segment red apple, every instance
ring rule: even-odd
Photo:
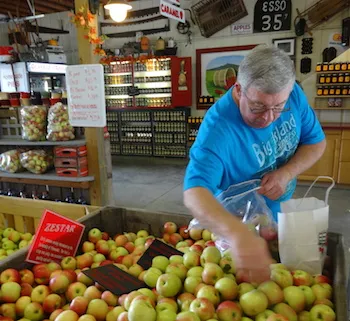
[[[96,244],[96,250],[97,252],[102,254],[106,256],[110,253],[109,245],[108,245],[107,241],[103,240],[99,240]]]
[[[97,243],[98,241],[102,239],[102,233],[99,229],[95,228],[94,228],[89,231],[88,236],[89,241],[93,243]]]
[[[289,321],[289,319],[285,316],[281,314],[273,314],[269,316],[266,321]]]
[[[135,246],[133,242],[127,242],[124,246],[126,250],[130,253],[133,253],[134,249],[135,251]]]
[[[188,226],[181,226],[179,229],[179,234],[184,238],[182,239],[187,239],[191,236],[189,236]]]
[[[70,282],[68,278],[65,274],[62,273],[55,276],[50,279],[49,286],[52,292],[59,294],[66,292],[69,286]]]
[[[90,301],[94,299],[100,299],[102,295],[102,293],[96,286],[92,285],[87,288],[84,293],[84,297],[88,299]]]
[[[236,302],[230,301],[222,301],[224,302],[220,303],[216,311],[217,316],[220,321],[240,321],[242,316],[242,312],[240,308]]]
[[[175,223],[171,222],[166,222],[163,227],[164,233],[171,234],[169,235],[176,233],[177,229],[177,225]]]
[[[2,283],[0,292],[1,294],[1,298],[0,300],[6,303],[15,303],[20,297],[21,291],[21,287],[19,283],[13,282],[7,282],[3,284]]]
[[[22,317],[23,317],[25,308],[30,302],[31,304],[31,298],[28,296],[22,296],[17,300],[15,304],[15,308],[17,316]]]
[[[170,235],[169,238],[169,243],[175,246],[178,242],[182,241],[183,239],[181,235],[177,233],[174,233]]]
[[[21,297],[24,296],[31,296],[32,289],[33,289],[31,285],[27,283],[22,283],[21,286]]]
[[[8,282],[12,282],[21,283],[21,276],[19,272],[17,270],[13,269],[9,268],[11,269],[7,269],[0,273],[0,283],[2,284]]]
[[[214,318],[215,312],[215,308],[213,304],[207,299],[203,298],[198,298],[194,300],[193,300],[190,306],[189,310],[197,314],[201,320],[207,320],[213,318]]]
[[[201,245],[197,244],[192,244],[194,245],[190,246],[190,251],[192,251],[198,253],[200,256],[202,253],[204,248]]]
[[[203,282],[209,285],[215,285],[216,282],[223,277],[224,273],[220,266],[214,263],[205,263],[204,265],[204,269],[202,275]]]
[[[36,302],[42,304],[47,296],[48,296],[51,292],[48,286],[44,285],[39,285],[32,289],[31,298],[32,302]]]
[[[65,310],[61,309],[58,309],[56,310],[50,314],[50,321],[55,321],[56,317]]]
[[[118,297],[111,292],[109,291],[104,291],[101,296],[101,299],[105,301],[108,305],[109,306],[115,307],[117,305],[118,301]]]
[[[82,251],[85,253],[90,252],[94,250],[95,250],[95,246],[94,243],[87,241],[85,241],[82,246]]]
[[[80,316],[86,313],[89,301],[86,297],[80,296],[76,297],[75,297],[70,304],[69,308]]]
[[[116,239],[114,239],[117,246],[117,247],[124,246],[129,242],[129,240],[126,235],[119,235],[114,238]]]
[[[69,310],[66,310],[59,314],[55,320],[56,321],[78,321],[79,317],[77,313],[73,311]]]
[[[321,275],[315,275],[313,279],[314,279],[314,283],[317,284],[323,283],[327,283],[331,285],[332,283],[332,281],[327,276]]]
[[[82,269],[87,267],[91,267],[91,266],[93,262],[93,257],[89,254],[86,253],[79,256],[78,255],[76,259],[77,267],[78,269]]]
[[[73,270],[67,269],[69,270],[65,270],[61,272],[69,279],[70,283],[72,283],[76,282],[77,278],[77,275],[74,270]]]
[[[34,283],[34,276],[33,272],[28,269],[23,269],[19,271],[19,273],[21,277],[21,283],[27,283],[31,285],[35,284]]]
[[[169,243],[170,239],[170,234],[166,233],[164,233],[163,236],[163,240],[167,243]]]
[[[87,288],[85,284],[79,282],[75,282],[71,284],[70,284],[67,291],[66,292],[66,297],[70,303],[75,297],[82,296],[83,296]]]
[[[296,271],[292,271],[291,273],[293,277],[293,282],[295,286],[305,285],[306,286],[311,286],[313,282],[312,276],[308,273],[304,271],[300,270],[294,270]]]
[[[61,308],[62,306],[62,301],[61,297],[57,294],[49,294],[44,300],[42,305],[45,313],[51,313],[57,309]]]
[[[106,241],[110,239],[109,234],[106,232],[102,232],[102,240],[106,240]]]

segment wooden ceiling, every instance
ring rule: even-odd
[[[34,0],[36,14],[45,14],[59,12],[68,11],[74,9],[74,0]],[[8,15],[9,11],[13,17],[22,17],[32,15],[26,0],[0,0],[0,14]]]

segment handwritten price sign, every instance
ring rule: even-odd
[[[105,104],[104,81],[103,69],[101,65],[76,65],[74,66],[68,66],[66,72],[68,96],[68,107],[69,117],[71,125],[78,127],[106,127],[106,111]]]

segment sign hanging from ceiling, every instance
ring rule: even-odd
[[[161,0],[160,3],[160,14],[164,16],[175,20],[181,22],[185,23],[185,11],[179,7],[168,2],[164,0]],[[177,1],[175,0],[171,1],[177,3]]]
[[[291,15],[292,7],[291,0],[258,0],[255,5],[254,14],[254,32],[273,32],[287,30],[291,30]]]

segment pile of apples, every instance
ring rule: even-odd
[[[53,156],[51,152],[48,152],[44,150],[31,150],[21,154],[20,158],[22,166],[30,172],[34,174],[42,174],[44,173],[53,166]]]
[[[47,112],[46,107],[40,106],[29,106],[21,108],[21,115],[22,135],[23,139],[31,141],[42,141],[46,139]]]
[[[10,173],[15,173],[20,171],[24,169],[23,168],[20,162],[20,152],[17,150],[10,150],[1,154],[0,155],[0,170],[3,171]]]
[[[74,128],[70,125],[69,120],[68,111],[66,106],[59,102],[57,103],[49,109],[48,120],[48,128],[47,140],[54,141],[62,141],[73,140],[75,137],[74,132]]]
[[[0,261],[6,258],[13,253],[18,250],[28,246],[29,245],[30,245],[33,239],[33,235],[29,232],[25,233],[21,233],[12,228],[7,228],[5,229],[0,229]]]
[[[88,240],[82,243],[82,254],[75,257],[66,257],[59,263],[38,264],[31,269],[6,269],[0,273],[0,320],[12,321],[16,320],[27,321],[209,321],[335,321],[331,282],[328,277],[321,275],[312,276],[304,271],[288,271],[284,265],[276,263],[271,266],[271,279],[261,284],[246,283],[240,271],[236,271],[235,263],[229,252],[221,253],[215,246],[215,238],[209,230],[192,229],[188,231],[187,226],[177,227],[173,222],[166,222],[164,228],[163,241],[177,248],[184,255],[174,255],[169,258],[162,256],[153,257],[151,268],[145,270],[137,263],[139,259],[155,238],[143,230],[133,233],[126,233],[112,237],[96,228],[91,229],[88,234]],[[84,274],[84,270],[108,264],[113,264],[144,282],[147,287],[118,296],[105,289]]]

